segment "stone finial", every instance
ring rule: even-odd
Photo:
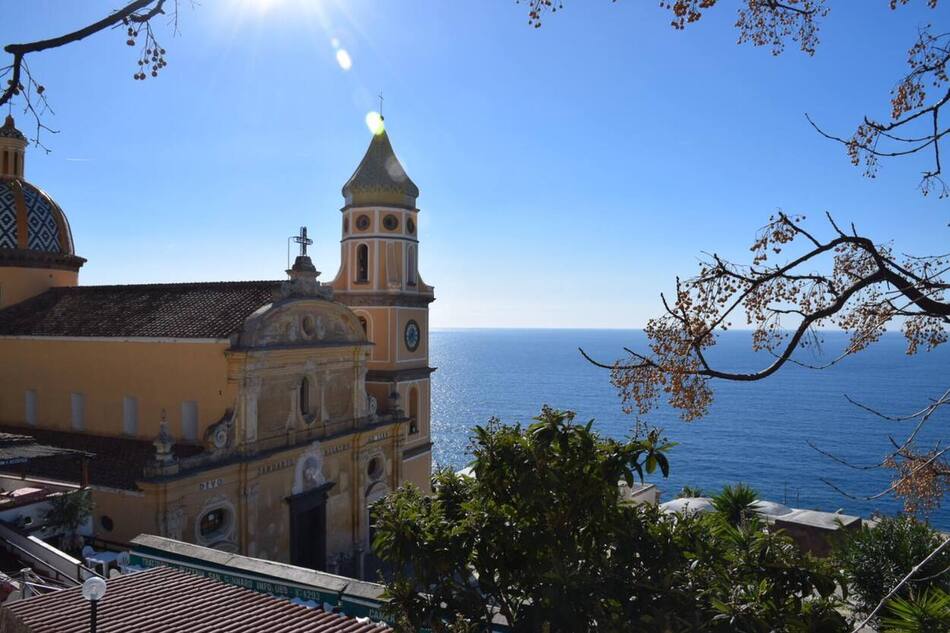
[[[389,395],[390,411],[394,418],[399,418],[403,417],[403,412],[400,408],[400,394],[394,389]]]
[[[156,449],[155,460],[159,465],[168,465],[175,462],[175,457],[173,452],[174,440],[168,429],[165,411],[162,410],[159,433],[153,443]]]

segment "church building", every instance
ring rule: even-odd
[[[435,292],[418,275],[418,189],[398,161],[385,130],[379,130],[343,191],[341,265],[335,280],[323,284],[307,250],[306,230],[297,239],[302,250],[284,280],[96,286],[79,286],[78,277],[85,260],[75,254],[69,220],[52,198],[24,178],[26,140],[7,116],[0,137],[0,430],[31,435],[41,443],[93,453],[85,472],[95,505],[93,524],[97,539],[123,545],[140,533],[156,534],[232,552],[320,569],[358,569],[362,554],[369,550],[371,504],[406,481],[428,491],[431,465],[428,309]],[[22,476],[78,482],[77,473],[37,462]]]

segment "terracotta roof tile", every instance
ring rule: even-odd
[[[135,285],[60,287],[51,289],[38,296],[0,311],[0,336],[124,337],[187,338],[225,338],[238,331],[247,317],[261,307],[271,302],[281,281],[246,281]]]
[[[247,589],[224,584],[218,581],[165,567],[161,567],[108,580],[107,591],[97,607],[99,629],[111,633],[278,633],[385,633],[393,631],[388,626],[360,622],[353,618],[312,609]],[[1,629],[37,633],[86,633],[89,629],[89,603],[82,598],[80,586],[2,606]]]

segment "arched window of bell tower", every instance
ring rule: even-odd
[[[355,281],[359,283],[363,283],[368,281],[369,263],[369,257],[368,246],[365,244],[360,244],[357,246],[356,257],[356,276]]]
[[[419,432],[418,414],[419,416],[418,407],[419,401],[418,388],[416,387],[411,387],[409,395],[409,433],[414,434]]]
[[[407,285],[414,286],[417,284],[417,276],[416,272],[417,268],[416,259],[416,245],[410,245],[407,250],[407,263],[406,267],[407,281]]]

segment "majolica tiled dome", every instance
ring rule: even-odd
[[[51,197],[35,186],[21,179],[0,177],[0,249],[17,249],[69,255],[74,255],[74,250],[71,233],[67,220],[61,209]]]
[[[15,126],[12,117],[8,116],[0,130],[0,266],[19,266],[65,268],[78,269],[84,260],[75,256],[73,241],[67,218],[55,201],[48,194],[24,179],[24,163],[27,140]]]

